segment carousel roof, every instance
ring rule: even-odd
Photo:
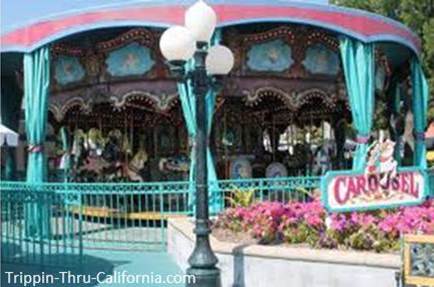
[[[183,23],[185,9],[192,4],[194,0],[73,0],[43,0],[30,2],[26,0],[3,0],[1,4],[1,52],[27,52],[58,39],[80,32],[101,28],[135,26],[165,27],[170,25]],[[398,43],[405,46],[418,53],[420,49],[420,40],[413,32],[400,23],[372,13],[329,5],[323,0],[288,1],[284,0],[208,0],[218,14],[220,27],[239,24],[263,22],[281,22],[296,23],[317,26],[357,38],[365,42],[372,42],[377,41]]]

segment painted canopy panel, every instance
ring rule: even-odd
[[[194,0],[177,0],[173,1],[155,0],[58,0],[47,0],[39,1],[29,9],[21,9],[29,6],[29,2],[25,0],[6,0],[1,2],[1,33],[2,51],[30,51],[40,46],[71,34],[97,28],[127,26],[152,26],[163,27],[173,24],[183,24],[183,16],[186,7],[194,2]],[[322,27],[355,37],[365,42],[374,41],[390,41],[400,43],[418,52],[420,47],[419,39],[409,30],[399,23],[377,15],[361,11],[322,4],[325,1],[315,0],[295,1],[273,0],[211,0],[207,3],[212,4],[218,14],[220,27],[236,24],[270,21],[277,21],[308,24]]]

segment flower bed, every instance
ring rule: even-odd
[[[223,234],[219,231],[229,231],[235,234],[247,234],[262,244],[281,243],[298,244],[307,244],[315,248],[331,248],[365,250],[374,250],[378,252],[398,251],[400,244],[400,236],[407,233],[434,234],[434,200],[430,200],[419,206],[413,207],[404,207],[392,210],[381,210],[372,212],[334,213],[328,214],[319,200],[317,199],[307,203],[291,202],[285,204],[276,202],[263,202],[254,204],[248,207],[238,207],[228,209],[218,217],[213,226],[216,234]]]

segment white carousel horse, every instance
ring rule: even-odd
[[[173,171],[178,172],[185,172],[189,171],[189,165],[190,165],[188,157],[184,156],[173,156],[175,157],[171,157],[161,158],[158,165],[160,170],[160,171],[167,172]]]
[[[143,182],[144,180],[142,176],[140,174],[140,170],[144,169],[144,165],[148,160],[148,156],[144,148],[140,148],[139,150],[134,156],[130,163],[123,166],[123,173],[132,181],[136,181]]]

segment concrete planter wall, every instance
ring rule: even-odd
[[[219,259],[219,267],[222,271],[222,287],[229,287],[310,287],[396,287],[395,274],[400,268],[400,257],[396,255],[359,252],[350,252],[331,250],[317,250],[305,248],[296,248],[276,246],[249,245],[245,246],[220,241],[211,237],[211,244]],[[179,219],[169,219],[168,228],[168,252],[178,265],[185,271],[187,267],[187,260],[192,251],[194,245],[193,226],[191,219],[183,218]]]

